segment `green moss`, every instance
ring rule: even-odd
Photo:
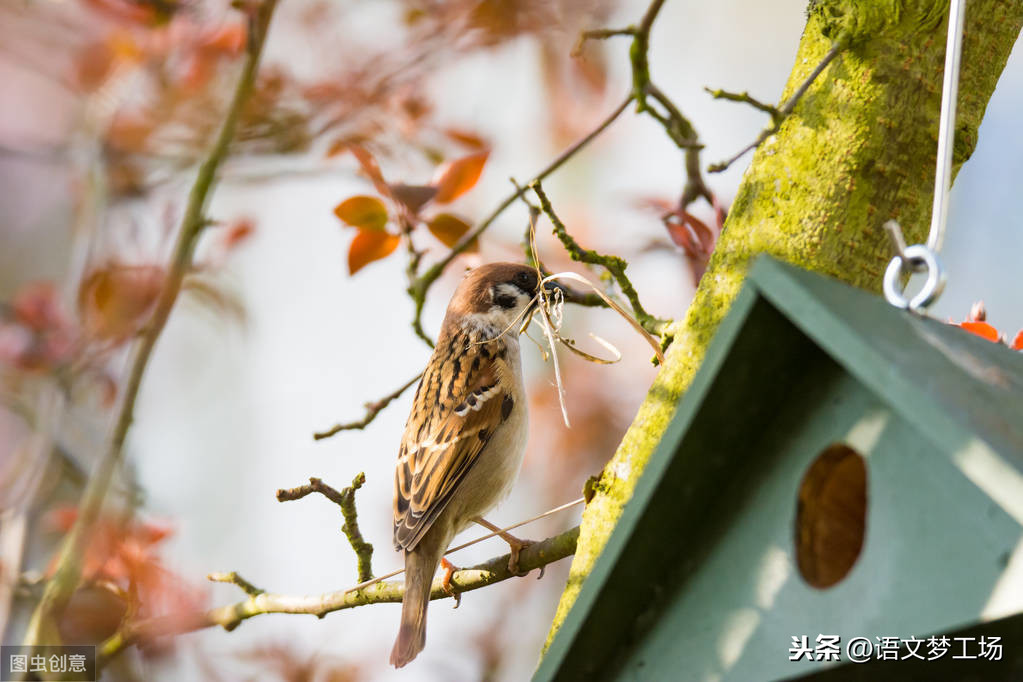
[[[549,642],[560,625],[611,532],[638,479],[700,363],[716,328],[734,299],[753,257],[763,252],[802,267],[829,274],[866,289],[878,290],[891,253],[882,225],[889,218],[898,219],[909,242],[922,241],[929,221],[943,62],[946,3],[939,0],[824,0],[810,4],[807,24],[783,100],[800,85],[838,39],[850,44],[813,84],[782,128],[759,147],[731,208],[725,228],[685,319],[679,324],[665,364],[605,472],[583,516],[580,537],[569,580],[553,622]],[[1023,2],[975,0],[968,5],[955,154],[959,163],[971,153],[983,112],[1023,22]]]

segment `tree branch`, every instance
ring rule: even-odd
[[[269,23],[276,5],[276,0],[266,0],[250,14],[249,38],[245,60],[234,93],[212,149],[200,167],[188,199],[164,284],[151,317],[133,354],[123,399],[108,445],[82,496],[76,521],[63,543],[53,576],[47,584],[41,599],[32,615],[24,641],[26,645],[52,644],[61,642],[54,618],[63,610],[80,581],[82,552],[98,516],[114,473],[121,461],[124,442],[134,416],[134,406],[149,359],[179,294],[185,276],[191,268],[196,243],[206,223],[204,211],[219,165],[227,154],[242,109],[253,87]]]
[[[520,188],[502,201],[494,211],[472,230],[465,234],[462,238],[441,261],[435,264],[409,286],[408,291],[415,304],[415,312],[412,325],[417,335],[425,339],[432,348],[433,344],[425,334],[421,325],[421,317],[426,295],[429,289],[453,260],[467,248],[513,203],[527,190]],[[554,172],[603,132],[625,111],[632,99],[631,93],[616,107],[614,111],[591,131],[567,149],[535,176],[531,182],[542,180]]]
[[[366,413],[363,419],[358,421],[335,425],[329,429],[313,434],[314,440],[326,439],[344,430],[361,430],[370,424],[390,403],[401,395],[422,377],[422,371],[395,391],[374,402],[365,403]]]
[[[140,621],[120,631],[99,646],[97,666],[101,666],[125,648],[139,641],[147,641],[159,637],[175,635],[219,625],[230,632],[244,620],[261,614],[276,613],[309,614],[321,618],[331,612],[370,604],[401,602],[404,595],[404,582],[381,582],[357,591],[349,592],[343,590],[317,595],[290,595],[263,593],[238,602],[184,618],[169,616]],[[560,534],[529,545],[521,550],[519,557],[519,569],[525,572],[540,568],[569,556],[575,551],[579,530],[577,526]],[[474,566],[456,571],[450,580],[458,593],[468,592],[518,576],[509,571],[509,553]],[[431,599],[440,599],[448,596],[439,577],[432,582]]]
[[[276,494],[278,501],[282,502],[300,499],[312,493],[320,493],[339,506],[345,521],[342,529],[357,557],[358,581],[362,582],[373,579],[371,561],[374,546],[364,540],[358,525],[355,503],[355,493],[365,482],[365,473],[359,473],[352,482],[351,486],[345,488],[340,492],[315,477],[310,478],[309,484],[290,489],[279,489]]]
[[[553,225],[554,233],[562,243],[573,261],[602,266],[611,274],[632,306],[635,317],[646,330],[653,334],[661,335],[670,322],[659,319],[646,312],[639,300],[638,294],[625,273],[628,264],[623,258],[613,255],[602,255],[593,250],[583,249],[567,231],[565,226],[555,213],[552,206],[539,181],[533,181],[529,186],[536,194],[540,202],[541,208]]]
[[[792,112],[797,104],[813,82],[845,47],[847,42],[846,38],[840,37],[834,44],[817,66],[793,94],[781,107],[777,109],[754,100],[745,93],[737,95],[719,90],[715,91],[708,90],[716,99],[721,92],[721,98],[747,102],[769,113],[772,119],[772,125],[764,129],[753,142],[725,161],[719,162],[708,166],[708,172],[715,173],[724,171],[732,164],[748,152],[755,149],[769,137],[779,131],[782,124]]]
[[[265,593],[265,590],[257,587],[242,577],[236,572],[233,571],[229,573],[212,573],[207,575],[207,579],[213,582],[218,582],[234,584],[240,588],[251,597],[254,597]]]

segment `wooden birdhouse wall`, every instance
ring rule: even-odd
[[[761,435],[751,434],[743,457],[735,465],[732,478],[703,515],[708,525],[701,544],[685,547],[687,556],[667,584],[673,585],[653,626],[638,640],[621,669],[620,679],[674,679],[682,669],[687,680],[731,680],[774,679],[808,672],[823,664],[787,660],[792,636],[840,635],[843,643],[856,636],[921,636],[972,621],[984,611],[1021,535],[1021,525],[964,474],[957,459],[958,444],[935,442],[942,434],[918,432],[871,391],[815,348],[801,358],[798,368],[785,371],[775,379],[790,384],[784,400],[774,405],[775,415]],[[795,549],[797,499],[803,477],[819,453],[836,443],[845,443],[865,458],[867,475],[866,533],[859,557],[844,578],[827,589],[812,588],[798,571]],[[699,452],[687,452],[684,439],[679,457],[700,457]]]

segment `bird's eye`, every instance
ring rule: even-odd
[[[518,283],[525,285],[529,285],[531,279],[529,273],[521,272],[516,275],[516,279]]]

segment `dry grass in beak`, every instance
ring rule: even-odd
[[[564,423],[570,427],[559,363],[555,347],[555,339],[572,352],[589,361],[601,364],[611,364],[620,360],[622,356],[618,349],[605,340],[591,333],[590,337],[614,355],[612,359],[600,358],[577,348],[572,340],[562,337],[559,332],[563,321],[564,293],[560,288],[549,293],[543,285],[557,280],[568,279],[584,284],[595,293],[613,310],[623,317],[649,343],[662,366],[666,362],[658,341],[629,313],[586,278],[573,272],[556,273],[545,277],[540,269],[535,242],[535,229],[538,210],[531,206],[528,239],[531,255],[538,279],[537,307],[526,316],[519,333],[525,331],[531,321],[535,321],[536,313],[540,313],[540,323],[548,343],[554,366],[556,385]],[[543,352],[545,361],[547,353]]]
[[[570,279],[584,284],[600,297],[607,305],[621,316],[646,340],[653,350],[659,362],[663,365],[665,358],[658,342],[632,315],[612,299],[605,295],[599,288],[586,278],[574,272],[563,272],[550,275],[541,280],[541,285],[551,281],[563,279]],[[594,336],[603,346],[611,348],[620,358],[620,353],[605,341]]]

